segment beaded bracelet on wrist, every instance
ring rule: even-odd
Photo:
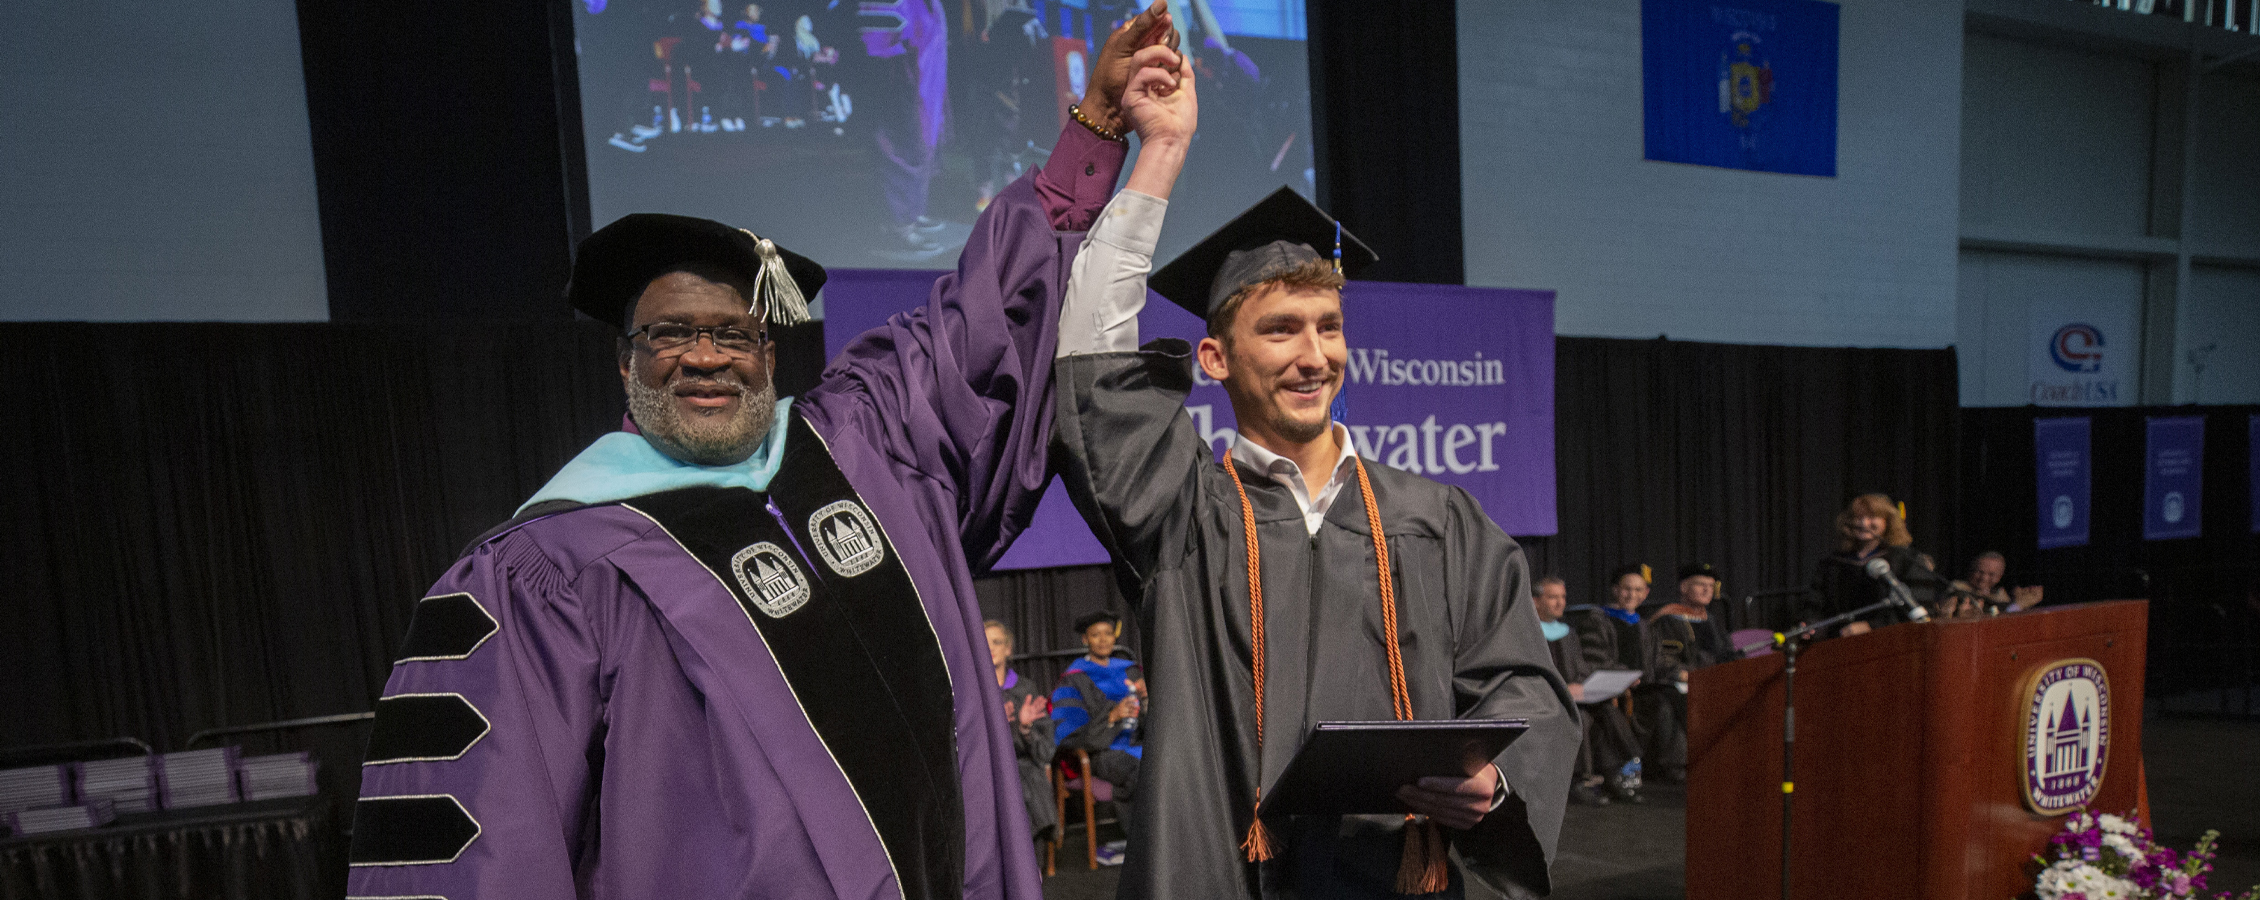
[[[1103,139],[1118,142],[1126,142],[1126,138],[1120,133],[1109,129],[1099,124],[1082,112],[1078,104],[1072,104],[1069,108],[1070,115],[1076,121]]]

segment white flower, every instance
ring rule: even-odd
[[[2136,834],[2139,830],[2138,826],[2122,817],[2110,814],[2102,814],[2098,820],[2102,829],[2108,833],[2127,835]]]
[[[2131,861],[2138,859],[2143,855],[2132,840],[2123,833],[2107,832],[2102,838],[2101,843],[2104,848],[2117,854],[2122,858]]]
[[[2056,863],[2041,872],[2036,879],[2035,890],[2040,900],[2061,900],[2066,894],[2076,892],[2091,900],[2134,900],[2139,897],[2136,886],[2130,881],[2109,876],[2094,866],[2081,862],[2067,860]]]

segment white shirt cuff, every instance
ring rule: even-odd
[[[1071,276],[1063,302],[1057,356],[1136,350],[1138,342],[1137,316],[1144,304],[1154,248],[1166,213],[1167,201],[1127,189],[1118,192],[1098,217],[1071,266]]]

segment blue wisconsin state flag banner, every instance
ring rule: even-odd
[[[1836,174],[1838,6],[1816,0],[1642,0],[1645,159],[1794,174],[1832,176]]]

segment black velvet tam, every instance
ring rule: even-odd
[[[756,282],[762,266],[755,234],[709,219],[666,214],[638,213],[624,216],[587,237],[577,249],[566,297],[573,307],[595,319],[625,329],[627,311],[653,279],[684,263],[705,263],[742,276],[748,284]],[[824,267],[779,245],[777,251],[804,298],[814,298],[827,279]]]

